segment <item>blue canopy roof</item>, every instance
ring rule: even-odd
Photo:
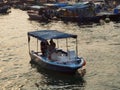
[[[90,7],[87,5],[82,5],[77,7],[77,8],[82,9]]]
[[[31,36],[36,38],[42,41],[42,40],[55,39],[69,38],[77,38],[77,35],[70,34],[62,32],[55,30],[40,30],[38,31],[28,32],[28,36]]]
[[[76,6],[66,6],[64,7],[60,8],[62,9],[72,10],[76,9]]]
[[[64,7],[68,5],[67,3],[56,3],[55,6],[58,7]]]
[[[79,9],[83,9],[88,7],[88,5],[84,5],[80,4],[82,5],[75,5],[62,7],[61,9],[74,10]]]
[[[43,5],[47,6],[58,7],[64,7],[68,5],[68,3],[48,3]]]

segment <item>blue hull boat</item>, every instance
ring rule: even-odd
[[[79,69],[83,70],[82,69],[85,65],[86,64],[85,60],[81,57],[78,57],[77,53],[78,53],[77,49],[77,45],[76,46],[76,50],[71,50],[69,49],[68,51],[68,46],[66,51],[62,49],[59,49],[58,47],[53,51],[48,51],[48,49],[44,49],[47,51],[45,55],[44,56],[42,49],[41,51],[37,49],[37,51],[33,50],[30,49],[31,45],[30,47],[30,37],[33,37],[37,39],[37,41],[38,39],[37,44],[40,39],[40,44],[43,40],[44,41],[51,39],[53,40],[54,39],[58,39],[56,40],[66,38],[68,38],[66,39],[71,38],[76,39],[76,41],[75,45],[77,42],[77,35],[70,34],[62,32],[60,32],[56,30],[41,30],[39,31],[28,32],[28,37],[29,53],[31,58],[31,62],[33,62],[39,66],[44,68],[47,69],[54,71],[68,73],[74,73]],[[42,47],[41,45],[40,47]]]

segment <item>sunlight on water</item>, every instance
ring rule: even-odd
[[[31,21],[28,20],[28,16],[26,12],[27,11],[22,11],[18,9],[12,9],[12,12],[8,15],[0,16],[0,90],[119,90],[120,88],[119,83],[120,85],[120,77],[119,79],[120,73],[120,40],[120,23],[115,23],[111,22],[104,25],[99,25],[95,24],[89,25],[80,25],[76,23],[70,23],[70,22],[66,24],[61,21],[55,21],[47,23]],[[87,64],[86,68],[87,72],[85,76],[81,78],[79,74],[77,75],[66,75],[58,73],[48,71],[40,69],[32,68],[30,63],[30,58],[28,52],[27,33],[28,31],[41,30],[41,29],[45,30],[46,29],[60,30],[61,31],[74,34],[77,34],[78,36],[79,55],[85,58],[87,62]],[[62,40],[60,46],[64,48],[64,43]],[[72,45],[75,42],[71,42]]]

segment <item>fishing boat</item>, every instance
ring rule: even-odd
[[[81,70],[85,69],[83,67],[85,66],[86,62],[83,57],[78,57],[78,48],[77,43],[78,43],[77,39],[77,35],[61,32],[57,30],[40,30],[36,31],[28,32],[28,41],[29,53],[31,58],[31,62],[33,62],[38,65],[38,66],[43,68],[46,69],[53,71],[67,73],[74,73],[78,71],[78,69]],[[46,45],[45,42],[50,41],[48,40],[52,41],[50,40],[54,40],[57,42],[53,44],[57,44],[55,48],[50,50],[50,46],[49,46],[45,48]],[[32,40],[33,38],[37,39],[36,43],[37,47],[37,49],[35,50],[31,50],[31,37],[33,37]],[[65,41],[66,45],[67,46],[63,45],[63,47],[60,47],[60,45],[58,45],[62,42],[60,41]],[[68,43],[69,39],[74,41],[74,42],[75,43],[71,42],[72,43],[75,45],[72,45]],[[40,47],[41,49],[43,46],[41,45],[44,45],[44,50],[45,51],[38,49]],[[70,48],[70,46],[72,47],[74,46],[74,48]],[[39,47],[39,45],[38,43],[41,43]],[[42,44],[43,42],[45,43],[43,44]],[[66,47],[66,49],[64,48]]]

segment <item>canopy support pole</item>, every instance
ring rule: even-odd
[[[57,48],[59,48],[58,38],[57,41]]]
[[[78,42],[76,37],[76,54],[78,57]]]
[[[38,51],[38,38],[37,40],[37,53]]]
[[[37,40],[37,53],[38,51],[38,38]],[[38,32],[38,29],[37,30]]]
[[[66,37],[66,46],[68,52],[68,39]]]
[[[28,43],[29,55],[30,53],[30,36],[28,36]]]

